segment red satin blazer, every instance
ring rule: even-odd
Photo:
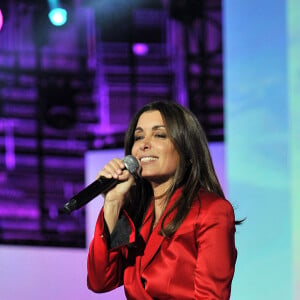
[[[140,233],[142,243],[136,241],[134,225],[126,213],[125,213],[131,228],[128,244],[109,249],[105,231],[103,216],[103,211],[101,211],[97,221],[94,236],[89,249],[88,260],[88,274],[87,283],[89,288],[95,292],[106,292],[124,284],[125,293],[128,299],[175,299],[182,300],[187,299],[226,300],[230,298],[231,284],[237,255],[234,238],[235,230],[234,212],[230,203],[216,195],[202,190],[200,194],[200,201],[195,200],[186,218],[171,238],[165,238],[159,234],[160,222],[151,233],[151,222],[153,206],[150,206]],[[172,205],[177,198],[181,190],[178,190],[171,199],[166,210]]]

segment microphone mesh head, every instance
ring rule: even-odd
[[[132,175],[135,175],[139,169],[139,164],[137,160],[134,156],[130,155],[126,155],[123,160],[126,168]]]

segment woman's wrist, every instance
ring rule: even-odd
[[[119,218],[120,213],[122,206],[119,201],[112,201],[106,202],[105,200],[103,208],[104,218],[105,220],[110,233],[112,232]]]

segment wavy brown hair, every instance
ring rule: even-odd
[[[188,213],[193,201],[197,198],[199,199],[199,189],[201,188],[214,193],[224,198],[225,197],[214,168],[205,132],[194,114],[189,110],[174,102],[168,101],[157,101],[145,105],[133,118],[130,123],[125,138],[125,155],[130,155],[134,141],[134,134],[138,120],[144,112],[153,111],[159,111],[164,121],[167,132],[179,155],[179,163],[172,183],[168,191],[168,201],[178,187],[182,187],[182,194],[172,207],[167,211],[162,223],[161,230],[161,234],[168,237],[172,235],[180,225]],[[152,189],[150,185],[146,180],[141,178],[139,182],[131,193],[127,206],[137,225],[141,226],[142,219],[153,195]],[[176,211],[173,220],[166,226],[164,226],[165,219],[172,211]]]

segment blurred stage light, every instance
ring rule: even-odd
[[[55,26],[63,26],[67,21],[67,12],[64,8],[58,7],[56,8],[51,9],[48,15],[50,22]]]
[[[132,50],[135,55],[139,56],[143,56],[147,54],[148,54],[149,48],[148,50],[148,45],[147,45],[143,43],[136,43],[132,45]]]
[[[3,24],[3,16],[1,8],[0,10],[0,31],[1,31]]]

